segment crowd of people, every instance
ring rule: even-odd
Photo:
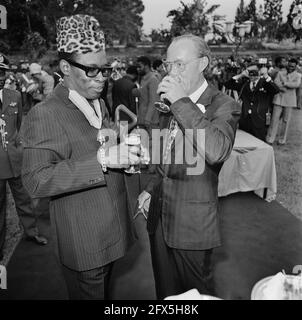
[[[49,72],[49,66],[42,66],[36,62],[21,61],[19,65],[10,65],[5,55],[0,55],[0,113],[2,142],[0,149],[0,256],[4,246],[7,197],[6,186],[8,182],[27,237],[39,244],[47,245],[47,239],[38,232],[37,223],[39,203],[44,198],[51,202],[50,213],[56,234],[57,252],[71,299],[103,299],[108,297],[107,284],[114,261],[125,255],[136,239],[136,235],[126,193],[124,169],[141,162],[138,145],[126,145],[115,120],[135,121],[135,130],[145,129],[151,138],[153,129],[167,129],[166,143],[161,147],[163,162],[147,167],[150,177],[138,197],[138,209],[145,214],[150,239],[152,262],[158,299],[196,288],[202,293],[214,294],[211,260],[213,249],[221,245],[218,217],[218,177],[221,167],[232,151],[237,127],[270,144],[276,140],[280,121],[282,126],[278,144],[286,143],[292,108],[301,108],[302,100],[302,59],[278,57],[275,61],[248,57],[244,58],[212,59],[210,50],[202,39],[193,35],[185,35],[174,39],[168,48],[166,60],[162,57],[152,60],[143,55],[135,60],[121,61],[117,58],[109,62],[105,50],[105,39],[98,22],[91,16],[78,15],[61,18],[57,25],[58,64]],[[184,150],[184,142],[177,137],[188,129],[205,131],[205,152],[201,154],[194,136],[186,137],[199,156],[204,158],[205,166],[203,173],[195,175],[186,174],[190,164],[165,163],[165,156],[168,150],[175,156],[179,150]],[[153,105],[164,98],[169,102],[169,113],[160,113]],[[116,143],[102,135],[104,128],[116,132]],[[120,112],[119,105],[124,105],[129,112]],[[79,25],[85,26],[86,31],[81,33]]]
[[[239,128],[270,144],[276,141],[282,145],[286,143],[287,135],[291,117],[291,112],[293,108],[301,109],[302,103],[302,58],[277,56],[274,61],[270,58],[259,58],[254,56],[238,57],[231,56],[227,58],[213,58],[205,73],[207,81],[221,91],[231,96],[242,105],[243,112],[239,124]],[[135,59],[131,58],[125,59],[116,57],[106,64],[107,79],[101,97],[104,101],[112,121],[116,120],[116,110],[119,105],[124,105],[134,114],[138,116],[140,123],[152,128],[158,126],[159,118],[153,107],[154,103],[160,98],[156,91],[160,82],[167,74],[164,57],[158,57],[153,60],[146,56],[142,56]],[[62,74],[59,70],[58,61],[51,65],[41,65],[36,62],[30,64],[26,61],[20,61],[19,65],[11,64],[6,73],[5,88],[16,90],[21,93],[24,116],[36,104],[45,99],[62,79]],[[124,112],[118,115],[120,121],[130,121],[130,116]]]

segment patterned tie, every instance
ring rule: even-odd
[[[167,159],[168,160],[171,149],[176,136],[179,129],[178,123],[177,122],[174,117],[173,117],[170,123],[168,135],[167,141],[165,149],[164,161],[165,163]]]

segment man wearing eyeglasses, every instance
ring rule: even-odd
[[[98,21],[93,17],[85,15],[76,15],[69,17],[62,17],[57,24],[57,42],[61,71],[64,76],[64,81],[56,87],[52,95],[29,112],[24,127],[24,143],[23,182],[33,198],[51,197],[50,212],[59,256],[70,299],[101,299],[108,298],[108,283],[113,262],[125,255],[135,238],[132,222],[127,210],[126,194],[123,171],[119,169],[138,163],[138,147],[129,148],[123,143],[117,145],[109,134],[115,133],[108,130],[112,128],[104,102],[99,99],[105,83],[107,71],[105,67],[107,63],[105,48],[105,40]],[[109,135],[103,133],[106,128]]]
[[[240,114],[240,106],[231,98],[208,84],[203,75],[210,62],[210,52],[205,42],[199,37],[192,35],[185,35],[174,39],[167,52],[166,66],[168,74],[159,85],[157,92],[171,103],[170,112],[165,114],[161,117],[161,129],[168,129],[164,140],[168,142],[163,147],[163,151],[161,155],[165,155],[168,149],[171,153],[171,163],[165,161],[165,156],[161,160],[161,164],[157,166],[157,177],[150,183],[139,197],[139,209],[146,212],[150,203],[147,227],[150,238],[152,261],[158,300],[173,295],[182,293],[194,288],[198,289],[201,294],[213,294],[213,277],[211,259],[213,249],[221,245],[218,212],[218,177],[221,167],[232,151],[238,121]],[[185,152],[187,142],[205,160],[203,172],[189,174],[190,163],[178,164],[175,159],[177,154]],[[195,136],[202,131],[205,135],[205,145],[199,143]],[[187,129],[193,131],[193,135],[187,135]],[[185,134],[185,139],[181,139],[181,134]]]

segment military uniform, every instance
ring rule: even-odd
[[[5,71],[7,68],[2,56],[0,53],[0,69],[1,73],[0,78],[0,91],[0,174],[0,259],[1,261],[3,247],[5,239],[6,227],[7,188],[7,183],[9,184],[15,203],[17,211],[24,228],[25,234],[32,239],[38,236],[38,230],[36,226],[37,222],[37,218],[34,212],[31,199],[22,184],[21,177],[21,172],[23,148],[19,134],[22,118],[22,103],[21,94],[17,91],[3,88],[3,84],[5,80]]]

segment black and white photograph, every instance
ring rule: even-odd
[[[201,316],[204,301],[302,300],[302,0],[0,0],[0,301],[61,301],[98,300],[105,304],[99,315],[108,318],[115,315],[126,318],[173,315],[190,317]]]

